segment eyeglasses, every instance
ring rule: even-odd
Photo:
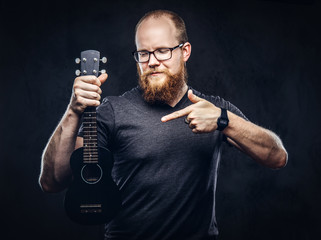
[[[150,58],[150,54],[153,54],[157,60],[162,61],[170,59],[172,56],[172,51],[178,48],[181,48],[184,44],[182,43],[172,48],[160,48],[153,51],[152,52],[144,50],[142,51],[136,51],[132,52],[133,55],[135,60],[139,63],[143,63],[148,62]]]

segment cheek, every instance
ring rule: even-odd
[[[142,73],[146,71],[147,69],[148,71],[148,64],[146,63],[142,63],[138,65],[139,67],[140,73]]]
[[[180,72],[180,65],[181,65],[180,61],[174,61],[169,64],[164,66],[169,70],[169,72],[172,74],[178,74],[176,73]]]

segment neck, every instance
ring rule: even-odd
[[[180,92],[178,94],[176,98],[172,101],[167,104],[171,106],[171,107],[175,107],[177,103],[181,100],[187,91],[188,89],[188,85],[187,87],[186,83],[184,83],[183,87],[182,87]]]

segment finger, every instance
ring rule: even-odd
[[[187,124],[190,124],[190,120],[188,119],[188,115],[184,118],[184,122]]]
[[[76,78],[75,81],[75,82],[79,82],[79,81],[92,84],[99,86],[101,86],[102,83],[101,82],[96,76],[92,75],[89,75],[85,76],[81,76]]]
[[[77,96],[80,96],[87,99],[98,100],[98,102],[101,98],[100,94],[99,94],[96,92],[90,91],[86,91],[80,90],[76,92]]]
[[[189,106],[183,109],[172,113],[162,117],[161,120],[162,122],[166,122],[174,119],[180,118],[180,117],[188,115],[192,110],[191,106]]]
[[[200,133],[198,129],[197,128],[193,128],[195,129],[192,129],[192,132],[197,134]]]
[[[101,83],[102,84],[107,80],[108,76],[108,74],[106,73],[101,74],[98,78],[98,79]]]
[[[205,100],[193,94],[192,90],[189,90],[188,92],[188,96],[189,100],[193,103],[196,103],[200,101]]]
[[[97,92],[99,94],[103,93],[102,92],[101,88],[98,86],[90,83],[84,82],[76,82],[74,85],[74,90],[76,91],[78,89],[86,91],[95,92]]]
[[[89,107],[96,107],[100,105],[100,101],[94,99],[90,99],[82,97],[78,97],[78,104],[84,108]]]
[[[190,130],[191,129],[195,129],[196,127],[196,125],[191,122],[189,125]]]

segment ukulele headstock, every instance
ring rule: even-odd
[[[81,54],[80,58],[76,58],[75,60],[76,64],[80,64],[80,69],[82,70],[76,70],[75,74],[78,76],[83,75],[81,76],[88,75],[94,75],[97,77],[99,73],[104,73],[107,71],[103,69],[99,71],[99,66],[100,62],[105,63],[107,62],[107,58],[105,57],[100,58],[100,52],[95,50],[85,50],[87,51],[82,51]]]

